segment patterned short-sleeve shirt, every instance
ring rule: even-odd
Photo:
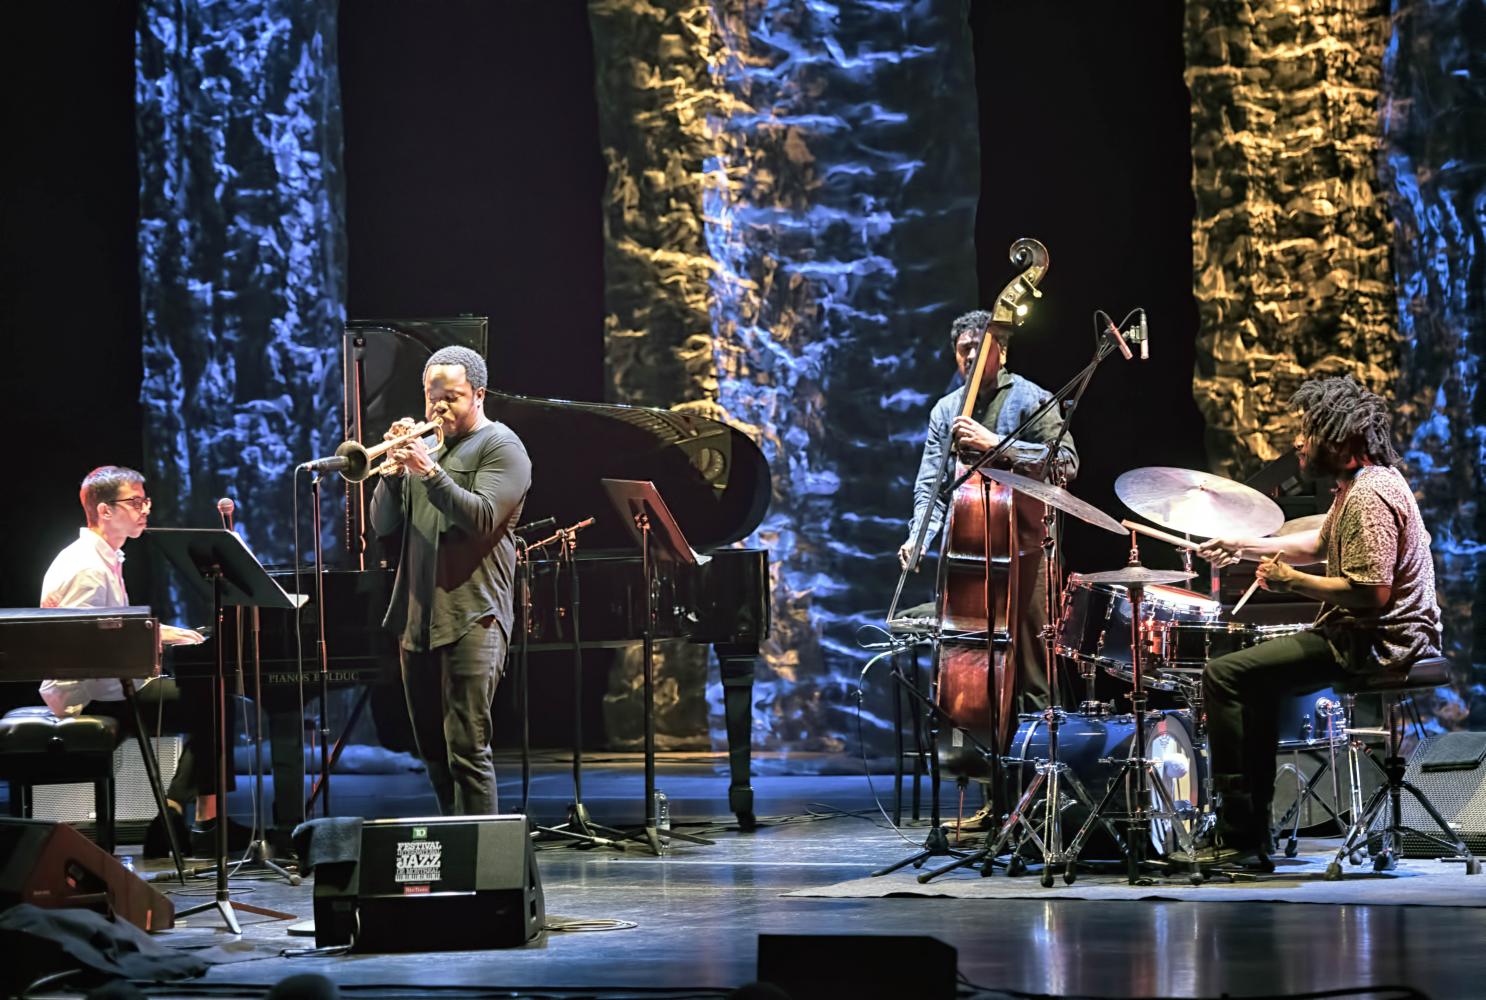
[[[1439,655],[1441,647],[1441,619],[1436,596],[1429,535],[1408,484],[1399,471],[1389,466],[1364,466],[1338,496],[1320,532],[1319,542],[1326,555],[1326,575],[1346,578],[1356,584],[1391,587],[1390,599],[1380,610],[1326,608],[1318,626],[1342,651],[1350,653],[1355,669],[1401,668],[1421,657]]]

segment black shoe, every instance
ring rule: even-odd
[[[214,857],[216,852],[216,824],[219,820],[209,820],[190,829],[190,844],[192,856],[203,857]],[[229,853],[243,850],[251,843],[252,829],[229,819],[227,828],[228,840],[227,848]]]
[[[1169,859],[1178,864],[1195,864],[1201,867],[1234,866],[1251,864],[1264,871],[1274,871],[1265,837],[1231,829],[1222,829],[1220,824],[1220,828],[1211,833],[1197,835],[1193,840],[1191,850],[1176,850]]]
[[[182,814],[174,809],[167,809],[166,815],[157,814],[146,829],[142,851],[144,859],[170,858],[170,843],[165,823],[169,822],[174,831],[176,844],[184,855],[191,852],[191,831]]]

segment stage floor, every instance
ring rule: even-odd
[[[1406,986],[1432,997],[1481,997],[1478,948],[1486,936],[1486,875],[1475,905],[1438,906],[1224,901],[1220,885],[1201,901],[1072,898],[1094,878],[1042,891],[1035,879],[1022,878],[1028,898],[786,898],[786,892],[847,882],[912,852],[924,831],[908,827],[901,838],[875,810],[862,777],[757,778],[761,816],[777,802],[816,802],[813,814],[768,818],[753,834],[715,828],[716,846],[680,846],[658,859],[638,852],[544,847],[537,856],[549,917],[632,920],[635,928],[600,932],[550,932],[526,948],[487,952],[294,958],[279,956],[283,949],[309,947],[314,940],[287,934],[290,923],[244,915],[245,936],[231,954],[239,960],[214,967],[200,985],[253,992],[296,972],[319,972],[347,987],[402,986],[401,995],[460,986],[504,989],[568,987],[724,990],[754,979],[758,933],[927,934],[958,948],[959,970],[968,981],[991,991],[1075,996],[1267,996],[1364,987]],[[312,917],[312,887],[242,878],[240,900]],[[190,948],[233,943],[216,918],[203,913],[159,939]],[[1366,898],[1387,899],[1387,886],[1373,884]],[[1438,871],[1440,862],[1417,860],[1404,866]],[[890,780],[877,779],[878,793],[890,792]]]

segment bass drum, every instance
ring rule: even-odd
[[[1118,774],[1121,762],[1135,752],[1135,722],[1132,714],[1097,718],[1068,713],[1059,731],[1059,758],[1091,798],[1089,805],[1076,800],[1063,811],[1063,844],[1068,845]],[[1196,751],[1190,714],[1186,710],[1148,711],[1145,721],[1148,758],[1158,762],[1154,774],[1172,796],[1180,820],[1188,830],[1194,830],[1205,802],[1206,759]],[[1013,776],[1017,797],[1034,776],[1036,761],[1048,759],[1046,721],[1040,714],[1023,716],[1014,737],[1007,772]],[[1103,824],[1097,824],[1086,840],[1082,858],[1116,860],[1121,856],[1117,845]],[[1155,856],[1166,857],[1180,847],[1170,818],[1152,818],[1149,845]],[[1125,788],[1113,793],[1113,812],[1131,812],[1134,778],[1133,771]],[[1159,809],[1161,803],[1155,788],[1150,789],[1150,808]],[[1114,828],[1124,834],[1123,820],[1113,820]]]

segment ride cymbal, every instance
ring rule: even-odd
[[[1178,532],[1207,537],[1266,537],[1277,531],[1284,523],[1284,513],[1272,499],[1246,485],[1218,476],[1194,470],[1171,467],[1145,467],[1127,471],[1116,480],[1115,493],[1132,511],[1159,525]]]

